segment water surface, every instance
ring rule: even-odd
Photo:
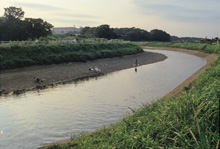
[[[168,57],[165,61],[138,67],[136,73],[134,68],[124,70],[112,73],[97,78],[92,78],[86,81],[81,81],[64,85],[60,85],[53,88],[49,88],[44,90],[27,92],[18,96],[5,96],[0,97],[0,149],[11,148],[35,148],[50,143],[69,139],[71,135],[77,134],[83,132],[90,132],[105,125],[116,122],[126,114],[126,112],[130,112],[129,108],[139,108],[142,104],[156,100],[172,90],[199,69],[206,64],[206,60],[202,58],[195,56],[178,52],[159,50],[149,50],[147,51],[162,53]]]

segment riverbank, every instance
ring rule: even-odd
[[[87,63],[79,62],[74,62],[62,64],[58,64],[38,66],[34,66],[14,69],[2,71],[0,74],[0,94],[18,93],[16,94],[21,93],[25,91],[44,88],[52,86],[56,84],[61,84],[76,80],[76,79],[95,76],[99,75],[97,72],[88,70],[91,68],[93,69],[96,67],[100,69],[102,74],[106,74],[111,72],[134,67],[135,60],[137,59],[139,66],[157,62],[165,60],[167,57],[161,54],[154,53],[148,52],[142,52],[142,53],[120,57],[112,58],[101,59],[90,61],[85,62]],[[38,77],[44,81],[36,84],[34,78],[34,77]]]
[[[207,53],[201,51],[189,50],[181,48],[164,47],[154,47],[144,46],[140,46],[144,49],[152,49],[166,50],[178,52],[181,52],[197,56],[201,57],[206,59],[207,61],[206,65],[204,66],[199,70],[191,76],[184,81],[184,82],[179,85],[173,90],[163,97],[168,97],[177,95],[181,93],[184,87],[186,87],[190,85],[198,76],[201,73],[206,69],[212,66],[210,65],[213,64],[216,59],[217,61],[218,56],[217,54],[213,54]]]
[[[218,148],[218,139],[214,139],[213,136],[219,132],[218,121],[218,115],[217,111],[219,103],[218,104],[214,101],[219,97],[217,89],[216,87],[220,84],[216,83],[216,73],[219,69],[215,67],[208,71],[202,72],[207,68],[219,57],[215,54],[208,54],[203,52],[172,48],[153,47],[143,47],[141,48],[154,49],[160,49],[176,51],[192,54],[205,58],[207,60],[207,64],[201,69],[168,94],[161,100],[150,105],[144,105],[142,109],[134,110],[132,115],[125,117],[119,122],[117,124],[111,125],[107,128],[105,127],[92,133],[86,134],[67,142],[57,143],[52,146],[52,148],[66,148],[70,147],[75,148],[81,148],[91,147],[98,148],[102,147],[117,148],[130,148],[134,147],[139,148],[146,148],[150,147],[155,148],[169,148],[178,147],[205,148],[209,146]],[[203,72],[203,74],[193,84],[193,89],[188,85],[196,79],[199,73]],[[183,92],[183,87],[187,86],[191,89],[187,92]],[[172,96],[181,93],[183,93],[178,96]],[[211,79],[206,76],[212,76],[212,79]],[[216,89],[212,89],[214,85]],[[216,62],[215,66],[219,64]]]

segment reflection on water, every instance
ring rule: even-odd
[[[137,108],[143,104],[158,99],[170,91],[199,69],[206,64],[206,60],[198,57],[182,53],[159,50],[152,51],[164,54],[168,57],[165,61],[116,72],[96,78],[91,78],[88,80],[80,81],[64,85],[60,85],[55,87],[39,91],[27,92],[18,96],[14,96],[0,97],[0,148],[35,148],[45,144],[68,139],[71,135],[83,132],[89,132],[108,124],[116,122],[125,115],[129,111],[128,107]]]

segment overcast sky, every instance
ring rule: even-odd
[[[137,27],[149,31],[153,29],[161,29],[172,35],[175,35],[181,37],[206,37],[210,38],[215,37],[220,37],[220,0],[40,0],[36,1],[24,0],[0,0],[0,16],[4,15],[4,8],[11,6],[21,7],[25,13],[25,17],[40,18],[54,25],[54,27],[70,27],[74,26],[79,27],[91,26],[92,27],[104,24],[108,24],[112,27]]]

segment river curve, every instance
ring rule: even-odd
[[[36,148],[43,145],[54,142],[66,140],[72,135],[84,132],[90,132],[105,125],[116,122],[125,115],[126,112],[129,112],[129,108],[137,108],[147,102],[149,103],[165,95],[206,64],[206,60],[196,56],[177,52],[161,50],[148,50],[146,51],[162,53],[168,57],[166,60],[148,65],[137,67],[137,73],[134,68],[133,68],[111,73],[107,75],[78,82],[59,86],[39,91],[35,91],[27,92],[18,96],[4,96],[0,97],[0,148]]]

